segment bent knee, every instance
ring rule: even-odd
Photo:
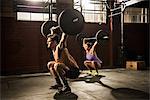
[[[84,61],[84,65],[87,65],[89,63],[86,61]]]
[[[55,62],[53,61],[51,61],[47,63],[47,65],[48,69],[49,69],[54,66]]]
[[[92,61],[84,61],[84,65],[87,66],[92,64]]]
[[[95,67],[100,68],[101,68],[101,63],[98,62],[94,62]]]
[[[63,69],[64,65],[63,63],[55,63],[54,65],[54,69],[57,71],[61,71]]]

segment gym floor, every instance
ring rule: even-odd
[[[88,77],[86,73],[89,71],[82,71],[82,73],[79,78],[80,79],[73,80],[69,80],[69,83],[72,89],[72,93],[71,94],[67,94],[67,97],[63,96],[62,97],[58,96],[54,96],[57,90],[53,90],[49,89],[50,86],[54,84],[55,81],[49,73],[42,73],[30,74],[11,76],[1,76],[1,100],[54,100],[54,97],[58,100],[149,100],[149,72],[148,70],[140,71],[127,70],[127,69],[120,68],[118,69],[105,69],[99,70],[99,75],[100,73],[101,77],[94,77],[92,78]],[[89,79],[90,81],[87,80]]]

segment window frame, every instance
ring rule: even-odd
[[[49,10],[47,9],[50,7],[44,7],[46,6],[45,3],[46,5],[46,0],[36,0],[38,1],[32,0],[18,0],[18,2],[17,0],[15,4],[16,4],[15,12],[16,10],[16,20],[19,21],[45,21],[50,20]],[[52,20],[57,21],[57,15],[55,10],[53,13],[52,11]],[[56,5],[56,0],[52,0],[52,2],[54,5],[54,10]],[[23,19],[23,12],[25,16],[26,15]],[[51,2],[48,0],[47,0],[47,2]],[[48,4],[47,6],[49,6]]]
[[[130,8],[126,8],[124,12],[124,23],[148,23],[148,8],[142,8],[128,7]]]
[[[17,21],[46,21],[50,19],[49,18],[49,14],[48,13],[44,13],[30,12],[17,12]],[[57,21],[57,14],[52,14],[52,17],[53,21]],[[20,18],[21,14],[22,14],[25,13],[29,15],[27,16],[23,17],[25,18]],[[38,18],[38,16],[35,20],[35,17],[32,17],[36,15],[38,14],[43,17],[39,17],[42,19],[40,20]],[[44,16],[48,16],[48,17],[46,17]],[[28,17],[29,17],[29,18],[28,19]]]
[[[106,0],[93,1],[89,0],[90,1],[84,0],[76,0],[72,1],[74,2],[74,9],[76,9],[80,11],[80,13],[81,11],[84,17],[85,21],[85,22],[90,23],[106,23],[107,17],[107,9],[105,4]],[[91,7],[89,7],[85,4],[84,6],[83,1],[89,2],[89,5],[93,6],[94,9],[88,9]],[[93,17],[94,18],[90,19],[87,17],[86,16],[88,13],[89,15],[89,17]],[[96,7],[97,5],[97,9]],[[98,16],[98,20],[97,18]]]

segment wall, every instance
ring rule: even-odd
[[[141,60],[142,58],[146,63],[147,67],[149,66],[148,62],[149,64],[149,24],[147,23],[127,23],[125,24],[124,25],[124,34],[125,32],[124,37],[125,46],[126,58],[128,60],[134,60],[138,59],[137,56],[142,56]]]
[[[118,15],[119,16],[114,16],[113,19],[113,25],[112,40],[112,49],[113,55],[112,53],[113,57],[113,65],[118,66],[120,67],[122,64],[121,58],[122,59],[120,54],[121,52],[120,51],[121,41],[120,43],[121,39],[121,34],[120,36],[121,30],[121,22],[120,24],[121,19],[119,18],[122,18]]]
[[[40,33],[40,27],[42,23],[43,22],[25,22],[17,21],[13,18],[9,17],[10,18],[3,18],[2,16],[1,20],[2,18],[2,73],[8,73],[12,74],[17,73],[17,74],[21,73],[39,72],[44,70],[45,68],[46,70],[46,63],[48,59],[47,55],[46,44],[45,40],[43,40],[43,38]]]
[[[113,47],[113,65],[123,67],[125,67],[126,60],[136,60],[138,59],[137,56],[142,56],[142,59],[140,60],[144,60],[146,63],[147,68],[149,65],[149,28],[148,23],[124,23],[123,29],[123,40],[124,44],[123,45],[124,49],[123,51],[124,53],[122,58],[121,55],[121,48],[120,50],[121,42],[121,37],[120,32],[121,32],[119,20],[120,20],[119,16],[115,16],[113,19],[113,31],[112,35]]]
[[[113,65],[117,67],[125,67],[126,61],[129,60],[136,60],[138,59],[137,56],[142,56],[142,59],[140,60],[144,60],[146,63],[147,68],[149,65],[149,28],[148,23],[124,23],[123,28],[123,40],[124,44],[123,45],[124,49],[123,51],[124,53],[122,58],[121,53],[121,48],[120,50],[121,42],[121,34],[120,36],[121,29],[120,16],[114,16],[113,19],[113,27],[112,38],[112,42],[113,60]]]

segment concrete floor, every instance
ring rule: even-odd
[[[102,75],[105,77],[93,77],[91,80],[89,77],[85,77],[87,71],[83,71],[79,79],[74,80],[70,80],[69,83],[72,89],[72,93],[65,96],[54,96],[57,90],[52,90],[48,88],[55,83],[52,77],[49,73],[28,74],[24,75],[12,76],[6,76],[8,77],[1,76],[1,100],[54,100],[54,97],[56,97],[56,100],[149,100],[149,87],[150,89],[149,82],[149,71],[135,71],[123,69],[102,69],[104,70],[99,70],[100,75]],[[90,82],[86,82],[87,79],[90,79]]]

